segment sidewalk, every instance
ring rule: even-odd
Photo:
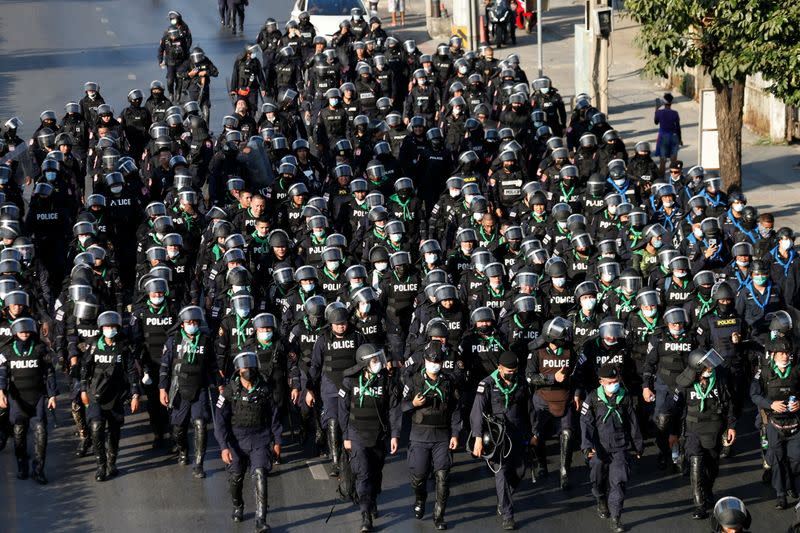
[[[639,30],[637,24],[628,18],[616,16],[609,50],[610,67],[609,76],[609,121],[620,133],[631,151],[636,142],[644,140],[654,145],[658,128],[653,122],[654,100],[666,91],[656,80],[642,79],[640,75],[643,62],[633,40]],[[744,187],[750,205],[757,206],[760,212],[771,212],[777,217],[776,228],[785,225],[800,231],[800,187],[794,186],[800,179],[800,168],[794,168],[800,161],[800,145],[763,145],[759,138],[745,129],[743,136],[743,165]],[[584,2],[579,0],[550,0],[550,10],[545,12],[543,21],[544,59],[544,73],[550,77],[566,102],[571,102],[574,92],[574,24],[583,24]],[[676,96],[673,108],[681,114],[683,139],[686,144],[678,153],[686,169],[697,163],[699,104],[673,92]],[[420,49],[427,53],[434,53],[437,42],[425,40],[424,0],[406,0],[407,14],[407,27],[396,31],[405,38],[415,38]],[[537,73],[537,49],[535,32],[529,36],[524,30],[517,30],[517,46],[496,51],[495,56],[501,58],[511,53],[519,54],[529,79],[533,80]],[[392,31],[388,23],[390,18],[381,4],[380,13],[387,31]]]

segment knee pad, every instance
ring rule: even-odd
[[[656,415],[655,420],[655,425],[657,430],[664,432],[670,431],[672,424],[672,415],[667,413],[661,413]]]

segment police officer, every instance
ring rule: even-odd
[[[132,309],[130,321],[131,338],[142,369],[142,385],[147,398],[147,409],[153,436],[152,448],[161,448],[164,443],[164,437],[169,431],[169,415],[166,407],[160,403],[157,379],[161,366],[163,349],[170,332],[177,324],[177,311],[173,303],[166,298],[169,288],[167,281],[159,278],[152,278],[144,281],[144,291],[147,295],[146,299]]]
[[[324,311],[326,306],[323,296],[311,296],[303,305],[303,316],[292,328],[288,336],[288,347],[290,358],[295,361],[301,382],[301,389],[307,388],[308,374],[311,364],[314,346],[325,325]],[[300,410],[301,425],[300,430],[300,441],[305,442],[306,438],[313,432],[315,436],[315,445],[319,455],[325,448],[324,443],[326,439],[320,420],[320,405],[309,406],[301,395]],[[315,394],[319,395],[319,390],[314,390]]]
[[[17,479],[27,479],[29,475],[29,459],[27,447],[27,435],[29,427],[33,428],[34,442],[33,479],[41,484],[47,484],[47,479],[44,473],[47,439],[47,425],[45,409],[55,410],[57,393],[55,373],[47,347],[39,338],[34,320],[30,318],[19,318],[12,323],[11,328],[14,339],[0,351],[0,409],[9,409],[9,421],[13,428],[14,443],[18,469]]]
[[[434,525],[438,531],[447,529],[444,514],[449,493],[448,475],[452,462],[451,451],[458,447],[458,434],[461,428],[460,395],[455,376],[448,372],[442,372],[445,351],[441,342],[432,340],[424,350],[424,367],[410,376],[403,390],[402,410],[411,413],[412,427],[408,455],[411,483],[415,495],[414,514],[417,519],[423,519],[427,494],[427,481],[432,463],[435,478],[436,498],[434,509]]]
[[[621,521],[621,515],[629,472],[629,463],[628,452],[633,451],[637,459],[641,456],[643,449],[643,441],[630,395],[621,384],[621,376],[616,365],[603,365],[599,371],[599,386],[590,392],[581,407],[580,423],[582,436],[581,449],[589,462],[592,493],[596,498],[598,515],[604,519],[611,517],[610,528],[615,533],[621,533],[625,531]]]
[[[488,424],[501,424],[504,428],[502,441],[495,441],[496,450],[491,459],[487,461],[494,474],[498,501],[498,513],[502,518],[502,527],[506,530],[515,530],[517,525],[514,519],[513,494],[521,480],[518,470],[524,459],[524,443],[528,441],[526,427],[535,425],[534,410],[529,392],[524,380],[518,373],[518,358],[513,352],[505,351],[500,355],[498,368],[478,383],[470,416],[471,436],[475,440],[471,447],[473,455],[480,458],[484,451],[485,433]]]
[[[644,379],[643,398],[645,402],[655,402],[655,409],[656,443],[659,450],[658,465],[661,470],[666,468],[670,450],[676,446],[679,433],[676,405],[672,400],[677,378],[686,367],[688,355],[698,346],[694,334],[688,330],[688,318],[683,308],[669,308],[664,314],[664,322],[667,326],[667,331],[662,334],[654,333],[648,338],[648,350],[644,367]],[[677,464],[678,460],[677,454],[673,453],[673,458]],[[678,462],[678,467],[683,466]]]
[[[251,110],[257,109],[258,103],[258,95],[260,91],[262,97],[266,97],[266,92],[267,84],[260,61],[257,56],[261,48],[257,45],[246,45],[244,51],[234,62],[231,80],[230,94],[235,97],[247,99],[249,106]]]
[[[253,479],[256,504],[255,519],[255,533],[263,533],[271,530],[266,522],[267,508],[267,475],[272,466],[272,456],[280,453],[282,428],[277,410],[274,406],[272,392],[259,370],[259,360],[254,352],[241,352],[234,357],[233,364],[236,375],[216,402],[215,437],[221,448],[221,457],[226,466],[233,506],[232,521],[242,522],[244,514],[243,488],[245,469],[248,462]]]
[[[695,508],[692,518],[698,520],[707,518],[707,502],[719,471],[719,457],[723,441],[732,444],[736,436],[736,418],[733,412],[731,398],[724,377],[716,372],[716,368],[723,364],[723,360],[719,353],[712,349],[707,352],[702,349],[696,349],[689,354],[688,366],[675,382],[682,391],[682,423],[685,452],[690,464],[690,480]]]
[[[318,337],[314,345],[307,381],[305,400],[308,407],[312,408],[317,403],[317,395],[314,391],[318,391],[322,401],[321,422],[327,432],[329,452],[332,460],[331,477],[339,476],[341,453],[342,417],[339,412],[340,404],[337,397],[342,387],[345,371],[351,368],[356,361],[356,350],[364,343],[363,336],[349,323],[349,312],[343,304],[337,302],[328,305],[325,311],[325,317],[330,327]]]
[[[733,414],[737,418],[741,417],[743,400],[747,395],[752,374],[750,369],[749,344],[746,340],[747,329],[743,319],[737,315],[734,307],[735,297],[734,291],[726,281],[715,285],[713,293],[714,308],[700,320],[697,330],[700,345],[716,350],[722,358],[723,363],[714,370],[725,381],[730,393]],[[731,445],[725,442],[719,456],[724,458],[731,454]]]
[[[224,389],[216,360],[211,336],[200,328],[205,319],[203,311],[199,306],[186,306],[179,313],[178,318],[180,322],[178,330],[169,337],[164,347],[159,375],[160,402],[171,409],[170,422],[173,428],[173,436],[178,448],[178,462],[182,465],[189,465],[188,450],[188,427],[190,419],[194,427],[195,449],[195,463],[193,469],[193,477],[200,479],[205,477],[203,464],[206,447],[206,425],[210,412],[210,393],[207,389],[211,386],[217,386],[220,394]]]
[[[356,480],[356,490],[362,518],[361,532],[373,531],[373,520],[377,515],[377,496],[381,493],[382,474],[386,453],[386,438],[390,437],[390,454],[394,455],[398,451],[402,417],[399,392],[396,387],[397,381],[391,378],[386,367],[386,358],[382,349],[372,344],[366,343],[358,347],[355,356],[355,364],[345,371],[338,394],[338,417],[344,440],[344,448],[349,451],[351,468]]]
[[[528,356],[528,365],[526,369],[526,379],[533,389],[533,403],[536,421],[531,442],[534,459],[537,464],[534,474],[535,480],[543,479],[547,474],[546,440],[551,431],[551,423],[558,427],[560,450],[560,486],[563,491],[569,489],[569,471],[571,464],[574,440],[573,434],[574,418],[581,398],[576,395],[575,371],[577,364],[577,355],[571,348],[572,323],[561,317],[556,317],[544,324],[541,336],[530,343],[532,349]]]
[[[79,444],[75,456],[84,457],[91,447],[91,433],[87,424],[86,407],[83,403],[81,397],[80,378],[84,355],[90,348],[94,339],[98,337],[100,332],[96,320],[99,313],[99,307],[96,296],[90,294],[86,294],[78,300],[69,302],[72,306],[72,313],[67,313],[61,326],[63,330],[63,337],[57,335],[57,344],[66,352],[64,357],[68,358],[69,366],[69,374],[72,381],[72,394],[71,413],[77,429],[79,438]]]
[[[81,398],[87,409],[87,415],[90,425],[97,463],[95,480],[101,482],[117,475],[116,463],[122,426],[124,422],[124,402],[130,397],[132,413],[136,413],[139,405],[139,378],[134,362],[133,352],[129,343],[120,333],[122,329],[122,317],[114,311],[107,311],[97,316],[97,325],[101,333],[85,353],[81,373]]]
[[[762,422],[766,425],[768,444],[766,459],[770,466],[772,486],[776,493],[775,509],[782,510],[788,508],[787,493],[797,493],[800,476],[800,420],[797,415],[800,408],[797,398],[800,394],[800,368],[794,364],[793,357],[789,344],[785,339],[779,338],[767,341],[765,348],[770,361],[763,364],[755,376],[751,385],[750,396],[753,402],[761,411]]]
[[[279,335],[276,317],[269,313],[260,313],[253,318],[254,335],[250,337],[245,346],[246,350],[255,353],[257,357],[259,372],[272,394],[274,408],[280,417],[287,413],[287,399],[290,399],[292,405],[298,403],[300,396],[300,375],[297,365],[297,353],[288,350],[286,341]],[[277,462],[280,458],[280,446],[274,455]]]

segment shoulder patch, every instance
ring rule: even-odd
[[[698,335],[702,335],[704,331],[704,330],[700,327],[697,328],[697,333]]]
[[[344,389],[339,389],[338,394],[340,397],[345,398],[346,396],[346,391],[345,393]]]
[[[216,406],[218,409],[223,407],[223,406],[225,402],[225,397],[222,395],[220,395],[216,403]]]
[[[405,385],[402,393],[403,397],[407,396],[410,391],[410,387],[409,389],[408,385]]]
[[[480,382],[477,388],[477,393],[481,394],[484,393],[485,388],[484,383]]]
[[[754,377],[755,381],[756,380],[760,379],[761,375],[761,368],[759,368],[756,373]]]
[[[581,415],[586,415],[589,409],[589,403],[586,401],[584,401],[581,406]]]

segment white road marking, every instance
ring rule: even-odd
[[[106,24],[109,22],[108,18],[102,17],[100,19],[101,23]]]
[[[136,75],[132,73],[129,73],[127,77],[128,77],[129,80],[136,80]]]
[[[307,464],[314,480],[318,480],[318,481],[330,479],[330,478],[322,462],[320,461],[306,461],[306,465]]]

